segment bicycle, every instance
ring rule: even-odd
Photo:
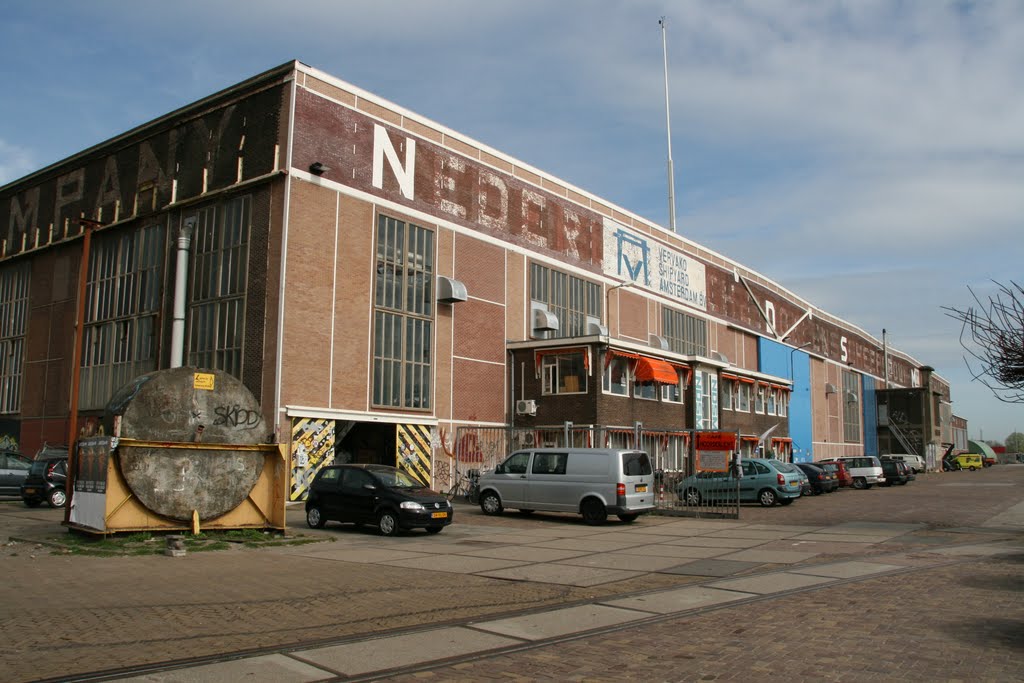
[[[479,470],[475,469],[470,469],[463,473],[457,473],[455,482],[446,494],[445,494],[449,501],[461,495],[465,497],[469,502],[474,504],[479,501]]]

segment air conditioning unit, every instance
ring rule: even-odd
[[[587,316],[586,321],[586,334],[592,336],[608,336],[608,328],[601,324],[600,318],[592,316]]]
[[[533,416],[536,415],[537,405],[535,400],[517,400],[516,405],[516,414]]]

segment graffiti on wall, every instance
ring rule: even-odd
[[[396,444],[397,450],[396,459],[397,467],[420,481],[427,486],[431,486],[431,440],[430,427],[426,425],[411,424],[405,425],[396,426]]]
[[[307,418],[296,418],[292,423],[291,446],[291,481],[290,500],[304,500],[310,484],[318,471],[324,466],[333,462],[335,447],[334,420]]]

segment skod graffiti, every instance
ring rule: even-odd
[[[310,483],[320,468],[333,462],[335,446],[334,420],[306,418],[297,418],[292,422],[291,445],[291,483],[290,500],[304,500]]]

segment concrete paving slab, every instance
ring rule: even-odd
[[[558,561],[590,554],[585,551],[560,550],[549,548],[539,548],[527,546],[504,546],[475,550],[462,550],[458,554],[476,557],[483,557],[499,559],[517,560],[529,563]]]
[[[763,550],[758,548],[740,551],[735,553],[719,556],[719,559],[735,560],[749,562],[780,564],[794,564],[808,560],[816,556],[818,553],[808,552]]]
[[[832,533],[864,533],[868,530],[896,533],[907,533],[927,527],[926,525],[918,523],[901,523],[861,521],[859,522],[845,522],[829,527],[828,531]]]
[[[616,625],[649,617],[648,613],[597,604],[591,604],[567,608],[551,610],[523,616],[470,624],[474,628],[511,637],[534,641],[563,636]]]
[[[630,554],[622,552],[602,553],[588,555],[578,558],[562,560],[559,564],[584,567],[593,567],[648,572],[655,572],[678,564],[680,559],[672,557],[657,557],[648,555]]]
[[[787,531],[760,529],[740,528],[742,529],[727,529],[719,530],[714,532],[714,537],[719,538],[729,538],[746,539],[766,541],[775,540],[795,535]]]
[[[618,531],[594,535],[586,538],[587,541],[605,541],[617,543],[621,546],[624,547],[674,540],[674,536],[643,534],[632,533],[631,531]]]
[[[663,530],[668,534],[673,534],[686,535],[691,531],[705,532],[746,527],[750,525],[743,522],[730,520],[683,518],[682,520],[663,525],[659,528]]]
[[[480,544],[487,543],[502,545],[522,545],[550,540],[556,536],[548,534],[509,533],[507,534],[490,534],[472,537],[472,542]]]
[[[630,571],[602,568],[581,567],[552,563],[545,564],[531,564],[501,569],[477,572],[481,576],[510,580],[578,586],[583,587],[605,584],[641,576],[647,572]]]
[[[576,550],[590,552],[608,552],[621,549],[625,546],[627,547],[633,544],[614,541],[608,541],[581,539],[567,539],[562,539],[531,543],[528,547]]]
[[[380,564],[391,566],[411,568],[422,570],[466,574],[478,573],[496,569],[518,566],[525,563],[521,561],[475,557],[464,555],[436,555],[412,559],[381,562]]]
[[[785,551],[806,552],[818,554],[832,554],[836,555],[857,554],[871,548],[874,544],[850,542],[831,542],[785,539],[777,542],[761,545],[758,549],[769,551]]]
[[[824,531],[830,527],[824,526],[783,525],[761,524],[750,524],[745,528],[756,530],[772,530],[784,532],[790,535],[798,535],[804,533],[811,533],[817,531]]]
[[[191,668],[157,672],[129,678],[122,678],[117,680],[138,683],[220,683],[224,681],[244,681],[256,683],[297,683],[317,681],[332,677],[331,672],[284,655],[274,654],[197,666]]]
[[[708,584],[709,587],[764,595],[797,589],[831,582],[835,579],[825,577],[804,575],[787,572],[777,572],[756,576],[739,578]]]
[[[661,525],[654,527],[635,527],[630,531],[633,533],[669,538],[695,536],[705,532],[707,530],[700,528],[682,528],[670,524]]]
[[[674,566],[657,573],[693,576],[722,577],[730,576],[760,566],[760,563],[745,562],[732,560],[706,559],[701,559]]]
[[[293,656],[348,676],[363,674],[433,661],[441,657],[461,656],[514,645],[521,641],[462,627],[450,627],[394,636],[366,640],[340,645],[292,652]]]
[[[795,537],[796,540],[860,543],[863,544],[872,544],[881,543],[901,535],[902,534],[864,534],[842,533],[813,532]]]
[[[817,576],[848,579],[872,575],[906,568],[901,565],[859,561],[850,561],[841,563],[818,565],[802,568],[794,568],[787,571],[791,573],[796,573]]]
[[[631,554],[658,557],[685,559],[699,559],[719,556],[733,552],[733,548],[707,547],[700,546],[696,547],[677,545],[651,544],[653,545],[638,546],[620,551]]]
[[[1006,545],[984,544],[979,544],[975,545],[957,546],[943,548],[932,549],[927,552],[951,556],[990,556],[1019,553],[1023,550],[1019,547]]]
[[[954,539],[948,536],[924,536],[913,534],[906,534],[883,541],[883,544],[938,545],[946,545],[954,542]]]
[[[723,548],[731,548],[733,549],[755,547],[763,544],[763,541],[759,539],[737,538],[720,538],[712,536],[695,536],[679,539],[669,542],[670,545],[676,545],[692,547]]]
[[[753,597],[753,594],[745,594],[739,591],[721,590],[704,586],[693,586],[683,588],[654,592],[638,596],[607,601],[602,603],[611,606],[645,611],[657,614],[669,614],[727,603],[746,598]]]
[[[451,553],[466,547],[466,543],[449,542],[445,541],[438,542],[422,541],[417,541],[407,538],[405,543],[394,543],[374,546],[384,549],[395,550],[428,554],[446,554]]]
[[[338,561],[365,563],[385,563],[393,560],[425,558],[432,557],[431,555],[400,550],[359,548],[339,548],[326,551],[321,551],[296,554],[300,556],[321,559],[328,559]]]

